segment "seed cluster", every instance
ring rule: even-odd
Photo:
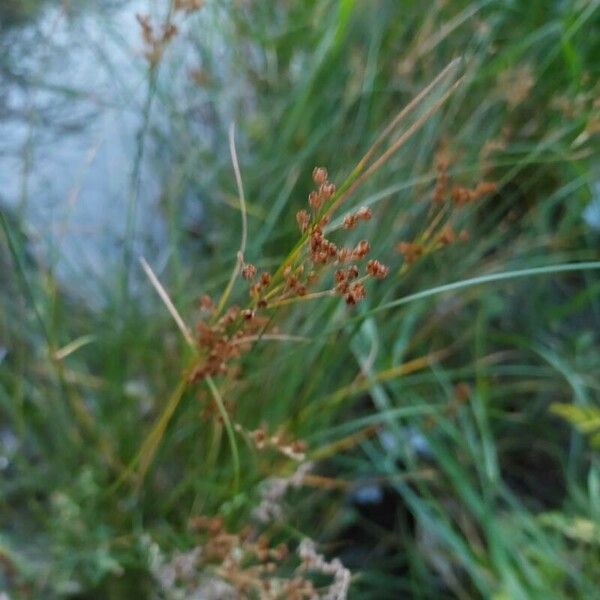
[[[299,462],[305,460],[306,443],[301,440],[296,440],[288,441],[283,432],[280,432],[270,435],[264,426],[251,431],[244,432],[243,428],[239,425],[235,425],[237,431],[246,433],[255,446],[257,450],[262,450],[271,449],[277,451],[291,459]]]
[[[316,551],[316,544],[306,537],[297,548],[297,557],[293,556],[285,543],[272,544],[266,536],[257,534],[254,528],[247,526],[238,533],[230,533],[220,517],[197,516],[190,519],[190,528],[201,542],[184,559],[175,556],[177,576],[175,584],[180,588],[190,590],[197,589],[198,580],[212,576],[215,589],[217,581],[223,582],[219,587],[223,597],[260,598],[267,600],[278,600],[284,598],[292,600],[305,600],[321,598],[335,598],[341,600],[346,598],[350,580],[350,573],[338,559],[328,561]],[[307,575],[308,571],[322,574],[330,579],[330,585],[318,590]],[[285,570],[289,573],[286,577],[279,575]]]
[[[308,286],[316,281],[323,267],[330,265],[345,266],[335,271],[333,292],[344,297],[347,304],[354,305],[366,296],[366,289],[361,279],[359,279],[360,271],[357,263],[366,257],[370,250],[370,243],[366,240],[361,240],[353,247],[340,247],[325,236],[323,229],[328,224],[328,218],[320,215],[319,211],[335,192],[335,185],[329,181],[327,170],[322,167],[316,167],[312,174],[315,190],[311,191],[308,198],[309,211],[302,208],[295,216],[301,233],[308,235],[308,244],[307,269],[303,263],[294,268],[287,266],[284,275],[287,289],[299,296],[305,295]],[[344,217],[342,228],[348,230],[353,229],[362,221],[368,221],[372,216],[371,208],[361,207],[355,212]],[[376,261],[370,261],[363,277],[372,277],[380,279],[387,275],[388,269]]]
[[[190,526],[195,533],[200,534],[203,540],[197,562],[197,571],[205,570],[212,567],[218,576],[232,585],[239,594],[248,598],[247,594],[261,593],[261,597],[272,597],[270,593],[274,573],[281,562],[285,560],[289,553],[288,547],[283,543],[271,548],[265,535],[256,536],[252,528],[246,527],[239,533],[230,533],[226,530],[222,518],[198,516],[191,519]]]
[[[468,188],[461,186],[454,186],[450,192],[451,198],[455,206],[461,207],[467,204],[478,200],[487,195],[496,191],[496,183],[484,181],[479,183],[473,188]]]
[[[451,185],[451,179],[448,172],[450,164],[448,149],[444,144],[436,155],[435,160],[435,168],[436,178],[429,215],[429,225],[424,228],[424,232],[415,241],[401,241],[395,245],[395,249],[403,257],[405,266],[409,266],[428,253],[435,251],[457,242],[466,242],[469,238],[468,230],[462,229],[456,232],[453,221],[461,208],[480,199],[496,190],[496,184],[488,181],[479,182],[475,187],[471,188],[460,185]]]
[[[366,290],[363,283],[359,281],[353,281],[358,275],[358,268],[354,265],[347,269],[337,270],[334,275],[336,284],[335,287],[335,292],[344,297],[347,304],[350,305],[354,305],[365,297],[366,297]]]
[[[215,307],[208,296],[203,296],[200,300],[200,306],[203,311],[209,313],[208,317],[199,321],[196,327],[196,341],[201,354],[201,359],[190,375],[190,382],[196,382],[202,380],[209,376],[226,375],[231,369],[229,362],[239,357],[250,349],[251,345],[249,339],[263,329],[267,321],[265,317],[258,317],[253,309],[241,309],[237,306],[232,306],[219,318],[215,321],[209,317],[214,316]]]
[[[322,167],[314,167],[312,175],[313,181],[318,188],[310,192],[308,199],[308,204],[314,212],[319,211],[324,204],[331,198],[336,191],[336,186],[328,180],[328,173],[326,169]]]
[[[447,147],[444,145],[436,155],[434,160],[435,166],[436,180],[432,198],[434,205],[442,204],[449,198],[455,207],[459,208],[478,200],[491,193],[492,193],[498,188],[494,182],[486,181],[479,182],[474,188],[469,188],[464,186],[458,185],[451,186],[451,181],[448,171],[450,164],[450,160]]]
[[[307,295],[307,285],[315,281],[316,279],[316,273],[313,271],[309,273],[304,278],[304,266],[300,265],[294,268],[289,265],[284,268],[283,275],[285,284],[284,287],[285,293],[289,294],[289,295],[301,297]]]
[[[366,257],[370,250],[370,243],[366,240],[361,240],[353,247],[340,247],[325,236],[324,229],[330,219],[322,213],[327,203],[334,196],[336,189],[335,185],[329,181],[327,170],[322,167],[315,167],[312,173],[312,177],[315,189],[308,194],[308,209],[300,209],[295,216],[301,234],[306,235],[306,251],[299,260],[285,266],[281,274],[283,281],[274,291],[270,288],[272,281],[271,275],[265,272],[257,279],[257,271],[253,264],[244,264],[241,271],[244,278],[250,282],[250,296],[256,309],[266,308],[270,303],[308,295],[311,286],[317,282],[325,266],[331,265],[344,266],[335,271],[332,292],[342,296],[349,305],[355,304],[367,295],[363,280],[359,279],[360,271],[357,263]],[[343,221],[343,229],[353,229],[361,222],[370,220],[372,216],[371,208],[361,207],[355,212],[346,216]],[[377,261],[370,261],[365,271],[362,279],[370,277],[380,279],[387,275],[389,269]]]
[[[358,211],[352,214],[345,216],[343,222],[343,227],[346,229],[354,229],[358,225],[359,221],[367,221],[371,219],[372,213],[370,208],[366,207],[361,207]]]
[[[170,20],[166,21],[160,28],[156,29],[150,22],[150,18],[146,15],[137,14],[136,18],[140,26],[144,43],[146,47],[144,53],[145,57],[151,66],[155,66],[161,59],[166,46],[178,32],[177,26]]]
[[[180,15],[188,15],[201,9],[205,0],[174,0],[173,5],[173,11],[159,27],[155,27],[151,24],[149,15],[136,14],[136,18],[140,26],[143,40],[145,47],[144,55],[151,67],[155,67],[160,61],[166,47],[169,43],[178,33],[178,28],[174,21],[175,18]]]
[[[257,270],[255,266],[251,264],[247,263],[249,264],[244,264],[241,270],[242,275],[244,279],[249,280],[253,279],[255,277]]]
[[[355,305],[366,296],[365,279],[384,279],[390,270],[377,260],[371,258],[363,269],[360,264],[370,252],[369,240],[361,240],[352,247],[348,246],[340,247],[326,237],[323,230],[329,220],[319,212],[335,193],[335,185],[329,181],[326,168],[316,167],[311,175],[316,188],[309,194],[308,203],[310,210],[300,210],[296,216],[301,233],[306,236],[305,251],[298,260],[285,266],[281,273],[281,281],[274,283],[272,274],[265,271],[259,274],[255,265],[241,260],[240,272],[243,279],[248,282],[251,304],[248,308],[230,307],[223,315],[218,317],[212,300],[206,295],[199,299],[199,307],[207,315],[196,325],[196,339],[201,358],[189,377],[193,383],[209,377],[231,373],[231,362],[249,350],[257,334],[265,332],[268,319],[261,314],[272,303],[306,296],[311,286],[317,282],[324,268],[335,264],[334,282],[330,292],[342,296],[348,305]],[[372,215],[370,208],[363,207],[344,218],[343,229],[353,229],[359,222],[368,221]],[[298,449],[291,447],[285,450],[289,456],[298,454]]]
[[[423,244],[416,242],[407,242],[403,241],[396,244],[396,249],[403,257],[406,264],[409,265],[413,264],[416,260],[422,256],[424,252],[424,248]]]
[[[248,263],[243,266],[242,271],[242,276],[250,282],[249,293],[257,308],[264,308],[267,306],[267,302],[264,296],[271,283],[271,274],[263,271],[256,281],[257,270],[255,266]]]
[[[389,268],[378,261],[378,260],[373,259],[368,261],[366,269],[368,274],[377,279],[384,279],[387,275],[389,271]]]

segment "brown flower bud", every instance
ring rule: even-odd
[[[378,279],[382,279],[386,277],[389,271],[389,268],[381,263],[377,260],[369,260],[366,267],[367,273],[373,277]]]
[[[243,265],[241,272],[244,279],[249,280],[253,278],[256,274],[256,267],[253,265],[248,263]]]
[[[352,254],[354,258],[359,259],[363,258],[368,253],[370,249],[370,243],[366,240],[361,240],[356,246],[353,251]]]
[[[313,169],[312,176],[313,180],[316,185],[319,186],[326,182],[328,177],[328,173],[326,169],[322,167],[316,167]]]
[[[301,210],[296,213],[296,219],[301,233],[304,233],[308,227],[310,220],[310,216],[306,210]]]

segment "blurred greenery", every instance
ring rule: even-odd
[[[11,26],[32,17],[39,8],[40,4],[39,0],[32,0],[28,1],[20,0],[5,0],[0,8],[0,23],[4,26]]]
[[[409,0],[205,1],[155,67],[144,66],[146,100],[136,156],[151,152],[160,176],[160,210],[167,232],[159,278],[188,324],[198,319],[197,300],[203,292],[218,298],[234,265],[240,237],[240,210],[226,136],[234,120],[249,223],[247,260],[268,271],[278,265],[298,239],[295,214],[305,203],[313,166],[326,165],[334,181],[341,183],[391,118],[453,59],[461,56],[462,82],[446,104],[348,202],[348,207],[371,206],[374,217],[350,237],[370,239],[373,254],[392,267],[389,278],[370,287],[366,301],[351,309],[334,297],[298,304],[273,316],[281,331],[311,341],[256,344],[242,360],[240,378],[216,382],[234,421],[251,430],[265,423],[306,441],[317,473],[337,485],[306,486],[290,494],[285,518],[270,527],[268,535],[294,543],[305,534],[354,572],[350,598],[594,598],[600,585],[600,474],[597,450],[588,443],[584,417],[600,411],[600,280],[596,264],[585,270],[558,266],[598,260],[600,234],[584,223],[583,210],[598,198],[600,97],[600,1],[590,0],[435,1],[427,5]],[[162,598],[152,577],[146,540],[154,540],[166,556],[194,545],[187,521],[198,514],[221,515],[233,531],[247,524],[265,478],[292,472],[289,461],[256,451],[238,435],[242,480],[234,489],[232,452],[220,423],[202,412],[208,401],[200,388],[187,387],[159,439],[157,454],[142,482],[124,476],[193,358],[172,319],[135,261],[136,213],[145,206],[133,187],[123,191],[123,220],[129,223],[121,270],[101,279],[101,301],[84,302],[56,277],[54,258],[34,252],[24,215],[1,206],[0,267],[0,583],[16,598]],[[460,215],[471,239],[421,259],[406,272],[394,245],[422,231],[435,179],[434,156],[439,147],[448,147],[452,179],[469,187],[486,178],[497,182],[498,192]],[[200,69],[191,75],[174,52],[177,43]],[[31,12],[29,2],[3,5],[11,18]],[[233,300],[246,302],[246,287],[237,283]],[[492,282],[476,279],[490,273],[507,274]],[[524,269],[539,269],[529,277],[510,275]],[[168,3],[150,9],[163,17]],[[185,93],[172,82],[185,78]],[[202,213],[191,227],[189,214]]]

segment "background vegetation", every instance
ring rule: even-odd
[[[78,265],[69,285],[59,278],[60,245],[34,246],[23,212],[2,205],[0,245],[0,585],[17,598],[112,598],[169,597],[152,572],[152,548],[167,557],[198,544],[188,522],[199,515],[222,516],[230,531],[240,531],[251,519],[267,477],[291,475],[295,464],[277,453],[257,450],[243,435],[236,434],[241,470],[237,487],[232,449],[205,384],[187,387],[163,429],[156,426],[193,355],[136,259],[143,252],[187,324],[199,319],[197,300],[203,293],[219,298],[234,267],[241,233],[240,204],[228,148],[228,125],[237,123],[237,149],[247,204],[248,238],[245,259],[263,270],[275,270],[299,237],[294,214],[305,205],[314,165],[325,165],[339,185],[392,117],[457,56],[463,80],[447,102],[347,203],[347,208],[369,205],[374,216],[357,234],[392,271],[354,308],[337,297],[301,302],[275,314],[280,332],[309,340],[258,343],[242,358],[239,376],[214,380],[230,417],[249,431],[262,425],[306,442],[313,475],[286,496],[284,515],[265,529],[270,540],[295,544],[306,535],[353,572],[350,598],[594,598],[600,585],[600,467],[593,437],[600,422],[600,280],[597,269],[599,233],[590,216],[598,198],[600,3],[594,0],[435,1],[427,4],[405,0],[324,0],[271,2],[207,0],[199,11],[174,15],[179,31],[153,62],[144,58],[141,32],[136,56],[143,98],[129,186],[122,194],[123,241],[110,254],[110,270],[101,276]],[[435,155],[447,147],[451,179],[470,188],[484,179],[496,182],[497,191],[459,214],[470,240],[424,256],[407,270],[395,244],[419,238],[436,180]],[[147,156],[159,180],[158,202],[150,208],[139,188],[149,170],[140,166]],[[159,244],[147,242],[142,224],[152,209],[166,232]],[[168,1],[142,7],[157,31],[168,18]],[[0,9],[12,18],[32,18],[33,4],[13,2]],[[149,461],[146,476],[128,477],[140,447]],[[234,301],[246,303],[248,286],[238,280],[232,292]],[[156,436],[156,456],[147,450],[150,432]],[[74,91],[54,90],[68,103]]]

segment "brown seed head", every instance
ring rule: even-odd
[[[450,225],[446,225],[442,230],[439,235],[439,242],[443,245],[447,245],[451,244],[456,240],[456,236],[454,231]]]
[[[301,210],[296,213],[296,219],[301,233],[304,233],[308,227],[310,220],[310,216],[306,210]]]
[[[317,281],[318,277],[317,273],[315,271],[311,271],[307,274],[306,278],[306,282],[309,284],[311,284]]]
[[[369,260],[366,267],[367,273],[373,277],[378,279],[382,279],[387,276],[390,268],[384,265],[377,260]]]
[[[493,182],[485,181],[478,184],[475,189],[475,193],[478,198],[493,192],[497,191],[497,185]]]
[[[372,216],[372,212],[370,208],[368,207],[361,207],[356,213],[357,218],[364,221],[370,220]]]
[[[297,276],[289,274],[285,279],[287,289],[293,290],[297,286],[298,282]]]
[[[421,244],[413,242],[399,242],[396,246],[396,250],[401,254],[402,254],[407,264],[411,264],[420,257],[423,253],[423,248]]]
[[[316,185],[319,186],[323,184],[327,181],[328,175],[327,170],[323,167],[316,167],[313,169],[312,176],[313,180]]]
[[[351,229],[355,228],[358,222],[358,217],[354,214],[349,214],[351,215],[346,215],[343,220],[343,228],[346,229]]]
[[[357,259],[361,259],[366,256],[370,249],[370,243],[366,240],[361,240],[356,246],[352,252],[353,258]]]
[[[347,273],[347,278],[349,281],[357,278],[359,274],[359,270],[357,266],[353,265],[348,268]]]
[[[309,206],[314,210],[318,210],[320,207],[322,203],[323,199],[319,193],[315,191],[311,191],[309,194],[308,199]]]
[[[244,279],[249,280],[253,278],[256,274],[256,267],[253,265],[249,263],[243,265],[241,272]]]
[[[327,253],[330,258],[334,258],[337,257],[338,250],[336,245],[333,243],[329,241],[324,245],[324,249]]]
[[[356,283],[351,284],[347,293],[345,297],[346,303],[350,305],[354,305],[366,296],[366,291],[363,284],[359,282],[354,282]]]
[[[264,427],[261,427],[249,433],[255,443],[259,449],[263,446],[267,439],[267,433]]]
[[[169,41],[177,34],[178,30],[176,26],[170,22],[164,25],[162,38],[163,44]]]
[[[459,207],[464,205],[474,199],[474,195],[472,191],[467,188],[460,186],[454,186],[451,191],[451,197],[453,202]]]
[[[335,286],[335,292],[340,295],[345,295],[349,290],[349,285],[346,281],[342,281]]]
[[[338,250],[338,254],[337,258],[338,262],[342,263],[347,262],[352,259],[352,249],[345,247]]]
[[[207,294],[203,294],[200,298],[198,302],[200,309],[206,312],[211,312],[214,308],[214,304],[211,298]]]
[[[220,320],[220,323],[225,326],[229,325],[234,322],[237,318],[240,311],[239,307],[234,305],[228,309]]]
[[[325,182],[320,186],[319,191],[319,195],[323,200],[327,200],[336,192],[336,187],[333,183]]]
[[[307,448],[307,444],[302,440],[295,440],[291,443],[291,447],[294,452],[300,453],[305,452]]]

